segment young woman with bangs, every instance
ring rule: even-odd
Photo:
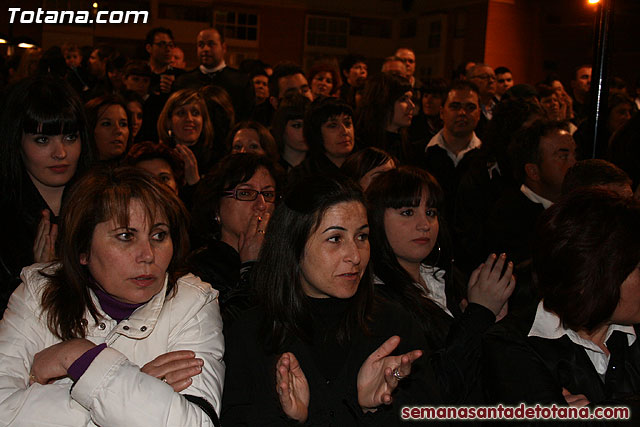
[[[405,307],[421,330],[433,353],[428,355],[433,366],[440,391],[447,403],[480,403],[483,395],[480,382],[481,334],[506,314],[507,301],[515,286],[512,263],[507,263],[505,253],[497,257],[493,254],[472,273],[465,288],[464,283],[466,279],[454,266],[446,227],[440,215],[443,204],[443,193],[435,178],[423,170],[407,166],[382,173],[373,180],[366,192],[371,230],[372,261],[378,290],[385,296]]]
[[[66,187],[92,163],[94,150],[89,138],[87,121],[82,103],[71,87],[61,80],[46,76],[23,80],[12,87],[4,101],[0,121],[3,134],[0,138],[0,169],[2,173],[2,204],[0,211],[2,222],[6,227],[4,236],[0,243],[0,316],[6,306],[9,297],[19,282],[19,273],[22,268],[36,262],[51,261],[54,257],[54,249],[57,233],[57,223]]]

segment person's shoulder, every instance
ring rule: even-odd
[[[228,66],[226,66],[221,70],[220,75],[230,78],[234,78],[234,81],[241,81],[248,80],[248,74],[245,73],[235,68]]]
[[[176,297],[182,299],[186,299],[203,300],[205,304],[218,298],[218,291],[215,289],[208,283],[191,273],[189,273],[177,279],[176,288],[177,288]]]
[[[48,276],[52,276],[61,268],[60,264],[48,262],[49,263],[37,263],[23,268],[20,275],[22,281],[27,289],[34,294],[40,294],[50,279]]]
[[[187,71],[176,77],[176,81],[174,85],[174,89],[178,90],[186,88],[190,88],[194,85],[197,85],[204,76],[200,70],[198,66],[194,70]]]

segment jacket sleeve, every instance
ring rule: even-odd
[[[51,425],[86,426],[91,418],[89,412],[70,397],[69,392],[71,381],[67,379],[44,385],[36,383],[29,386],[29,374],[34,355],[45,348],[59,342],[48,330],[44,320],[40,317],[39,299],[30,288],[23,283],[16,290],[10,299],[8,307],[0,324],[0,426],[10,425],[17,426]]]
[[[198,406],[190,402],[182,395],[173,391],[172,387],[156,378],[141,372],[140,367],[131,362],[125,355],[113,348],[107,348],[100,353],[72,389],[71,397],[90,412],[93,422],[98,425],[157,426],[210,426],[214,423]],[[186,308],[186,313],[179,313],[183,318],[170,332],[167,352],[188,349],[194,351],[197,357],[205,360],[202,373],[194,377],[192,385],[183,392],[203,398],[213,405],[217,414],[220,414],[222,390],[224,378],[222,322],[218,305],[217,292],[210,290],[205,304],[185,304],[183,300],[179,305]],[[179,288],[178,293],[183,292],[190,293],[207,292],[202,287],[186,285]],[[177,317],[175,312],[172,316]]]
[[[481,345],[483,333],[495,323],[495,317],[490,310],[478,304],[470,303],[464,313],[453,321],[446,339],[446,345],[431,355],[430,360],[444,399],[448,403],[459,403],[468,401],[471,393],[479,386],[481,367]]]

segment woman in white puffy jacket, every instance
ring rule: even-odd
[[[217,426],[224,378],[222,325],[216,291],[193,275],[182,275],[178,266],[188,247],[184,208],[176,196],[149,174],[139,169],[123,167],[91,172],[74,186],[63,208],[59,233],[57,264],[37,264],[22,270],[22,283],[12,296],[0,325],[0,425],[131,426]]]

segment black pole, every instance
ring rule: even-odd
[[[598,14],[596,24],[596,28],[594,50],[594,64],[592,68],[591,91],[591,108],[589,120],[589,124],[591,127],[593,138],[592,159],[607,152],[607,101],[609,93],[609,83],[607,78],[610,58],[609,51],[610,36],[613,24],[613,7],[614,0],[601,0],[598,6]]]

